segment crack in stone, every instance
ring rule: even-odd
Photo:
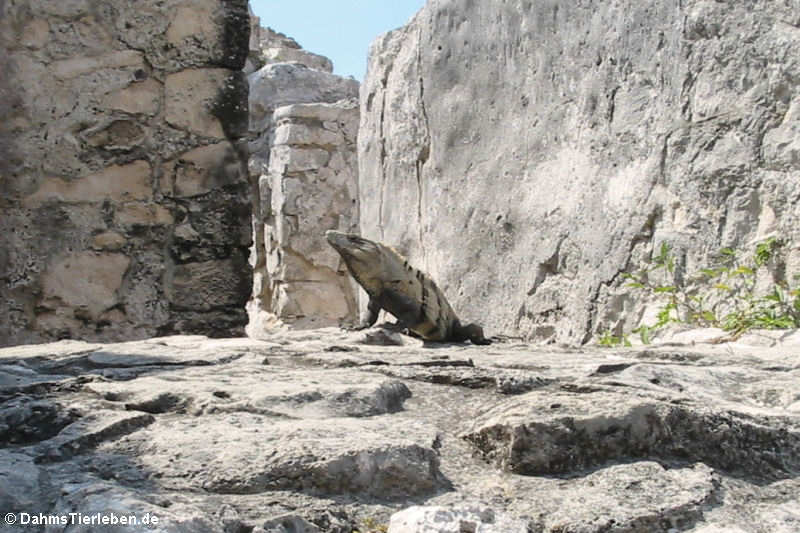
[[[430,155],[431,136],[430,131],[429,120],[425,104],[424,85],[422,62],[422,29],[418,31],[417,44],[417,71],[419,87],[420,110],[422,117],[424,129],[424,141],[417,158],[416,165],[416,175],[418,196],[417,201],[418,230],[419,234],[419,244],[422,256],[423,264],[427,266],[425,244],[426,240],[423,237],[423,204],[424,200],[422,180],[422,170]]]

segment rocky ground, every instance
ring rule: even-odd
[[[92,344],[73,341],[0,349],[0,509],[15,514],[18,522],[4,531],[115,531],[99,524],[20,525],[21,514],[64,517],[67,513],[157,516],[159,523],[115,530],[187,532],[445,532],[797,532],[800,523],[800,333],[748,337],[732,343],[693,342],[713,335],[686,336],[653,346],[621,349],[538,347],[509,339],[487,346],[428,344],[380,329],[357,332],[325,329],[279,333],[267,341],[172,336],[118,344]]]

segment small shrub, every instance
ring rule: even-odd
[[[703,269],[688,278],[688,282],[682,286],[656,283],[655,279],[674,279],[675,261],[668,244],[662,243],[659,252],[652,260],[650,265],[634,273],[624,273],[623,277],[628,280],[627,286],[663,302],[653,324],[642,324],[633,331],[639,335],[643,343],[648,344],[656,333],[670,323],[683,323],[694,326],[720,328],[731,333],[733,339],[752,329],[786,329],[800,327],[800,287],[798,283],[798,275],[794,277],[795,286],[791,288],[787,282],[774,282],[766,294],[757,294],[756,287],[759,272],[766,267],[782,246],[781,242],[773,237],[758,243],[752,255],[744,257],[731,248],[725,248],[720,251],[717,264]],[[617,346],[626,342],[626,336],[615,336],[606,331],[600,337],[597,343],[603,346]]]

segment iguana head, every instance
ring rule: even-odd
[[[378,274],[381,270],[383,263],[383,247],[377,243],[353,234],[348,234],[332,230],[326,232],[326,240],[340,255],[345,262],[350,272],[357,281],[368,291],[375,289],[374,285]]]

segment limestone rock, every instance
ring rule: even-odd
[[[476,533],[525,533],[529,530],[527,524],[523,521],[496,515],[491,509],[486,509],[467,507],[450,509],[442,507],[431,507],[413,506],[392,515],[387,533],[460,533],[464,531],[472,531]]]
[[[462,318],[481,321],[488,331],[553,341],[585,342],[598,331],[630,332],[641,321],[644,303],[635,299],[618,273],[640,269],[664,241],[672,246],[676,259],[675,281],[710,264],[723,246],[748,251],[751,242],[775,233],[793,244],[798,240],[797,93],[790,82],[800,67],[796,58],[798,6],[763,2],[724,7],[713,2],[631,2],[568,6],[522,0],[504,2],[431,1],[404,27],[381,36],[373,44],[362,90],[359,155],[361,234],[396,246],[435,278]],[[794,244],[783,259],[798,272]],[[780,281],[780,268],[770,273]]]
[[[776,338],[771,346],[755,340],[713,344],[686,334],[689,341],[626,349],[537,347],[519,342],[497,342],[489,346],[365,343],[365,333],[332,328],[278,331],[263,342],[246,338],[212,339],[202,336],[170,336],[109,345],[71,341],[0,349],[0,497],[10,512],[95,513],[159,517],[159,528],[169,531],[370,531],[522,531],[561,532],[642,531],[662,533],[673,531],[795,531],[800,513],[798,468],[800,421],[795,390],[800,364],[791,334]],[[74,524],[81,531],[104,531],[99,524]],[[499,386],[504,380],[515,383],[511,395]]]
[[[32,458],[26,455],[2,450],[0,454],[0,479],[3,483],[0,487],[0,503],[5,513],[14,513],[16,517],[23,513],[34,515],[47,512],[54,502],[55,495],[47,472],[33,462]],[[30,525],[15,524],[5,519],[4,530],[16,533],[30,530]]]
[[[568,473],[626,457],[690,458],[730,471],[745,471],[750,475],[771,478],[782,478],[797,468],[792,457],[794,453],[776,453],[774,445],[778,441],[782,450],[800,449],[800,434],[792,427],[784,427],[777,419],[770,424],[774,429],[767,429],[759,424],[751,424],[746,413],[706,411],[700,407],[688,408],[599,390],[581,395],[533,392],[510,401],[476,421],[476,428],[463,435],[502,468],[518,473],[539,475]],[[526,410],[533,415],[529,418],[525,415]]]

